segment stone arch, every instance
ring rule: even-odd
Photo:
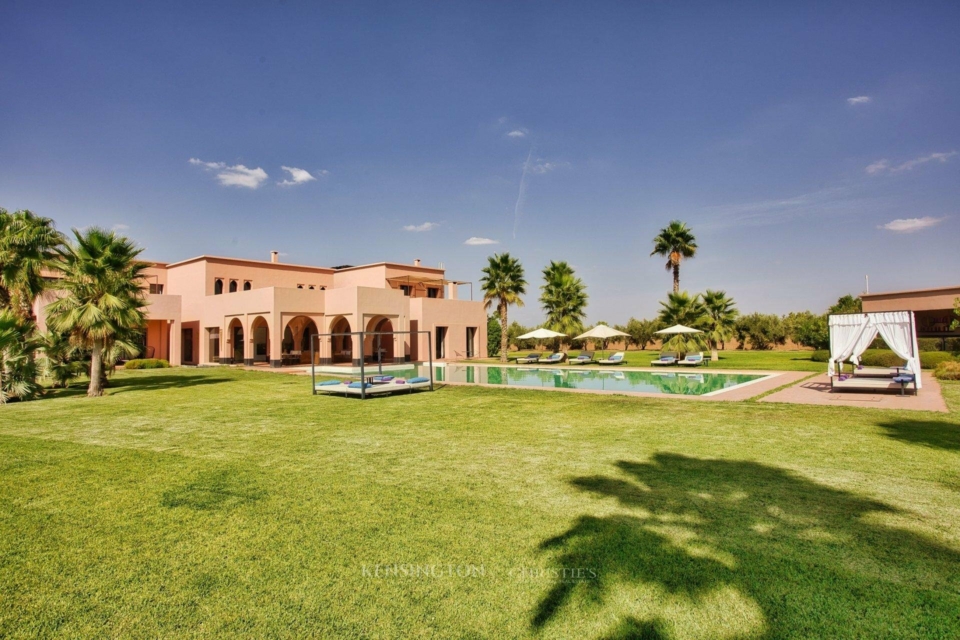
[[[247,359],[256,362],[269,362],[270,346],[270,337],[269,322],[262,316],[257,316],[251,324],[250,335],[252,345],[251,354]]]
[[[228,325],[226,339],[230,343],[230,347],[227,351],[227,353],[233,363],[243,363],[245,356],[245,348],[246,332],[241,318],[233,318]]]
[[[353,362],[353,337],[349,335],[331,335],[331,358],[334,363],[347,362]],[[341,333],[349,333],[353,330],[348,319],[343,316],[337,316],[331,320],[330,329],[330,333],[334,334]]]
[[[382,362],[393,362],[395,349],[396,336],[391,335],[378,337],[372,336],[365,336],[364,345],[364,358],[372,362],[378,362],[378,344]],[[379,315],[371,318],[367,323],[365,332],[391,332],[395,330],[392,320],[385,316]]]

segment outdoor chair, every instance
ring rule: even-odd
[[[658,359],[651,361],[651,366],[666,366],[673,365],[677,364],[677,356],[678,354],[670,352],[661,353]]]
[[[562,352],[556,352],[546,358],[542,358],[538,360],[538,363],[545,364],[559,364],[563,362],[566,358],[566,353]]]
[[[519,364],[527,364],[539,362],[540,356],[538,353],[532,353],[524,357],[517,358],[516,362]]]
[[[702,352],[695,354],[687,354],[684,359],[677,362],[677,364],[685,366],[700,366],[704,364],[704,357]]]
[[[579,355],[569,361],[572,364],[591,364],[596,362],[594,358],[594,352],[590,351],[581,351]]]
[[[611,356],[605,359],[598,360],[598,365],[618,365],[622,364],[625,360],[625,356],[624,352],[616,352]]]

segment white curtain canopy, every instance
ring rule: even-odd
[[[828,362],[828,375],[833,376],[836,372],[836,364],[848,360],[855,366],[859,365],[860,355],[866,350],[879,334],[889,348],[907,363],[906,369],[915,376],[917,389],[922,387],[918,344],[913,312],[907,311],[831,315],[828,320],[830,337],[830,358]]]

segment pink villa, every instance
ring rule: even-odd
[[[167,359],[172,365],[239,364],[279,367],[310,364],[310,335],[347,332],[431,331],[432,344],[428,345],[426,334],[383,336],[379,345],[368,335],[361,346],[358,336],[323,337],[315,347],[315,365],[358,365],[362,362],[404,363],[427,360],[429,346],[436,361],[486,356],[486,314],[482,302],[458,299],[459,287],[470,283],[445,279],[443,269],[422,266],[418,259],[411,265],[384,262],[360,266],[318,267],[280,263],[277,252],[271,252],[271,261],[201,256],[174,263],[152,263],[147,272],[148,301],[144,356]],[[41,328],[45,328],[43,304],[38,304],[37,315]]]

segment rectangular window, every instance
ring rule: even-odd
[[[439,290],[440,289],[433,287],[431,287],[427,289],[427,297],[430,298],[438,298]]]
[[[445,342],[447,327],[436,327],[436,331],[435,335],[436,339],[435,348],[435,359],[443,359],[446,357],[445,352]]]
[[[149,286],[149,294],[163,294],[163,284],[150,283]]]
[[[477,331],[477,327],[466,327],[466,354],[469,359],[475,356],[475,340]]]
[[[410,296],[411,294],[411,287],[408,285],[400,285],[400,288],[404,295],[405,296]]]

